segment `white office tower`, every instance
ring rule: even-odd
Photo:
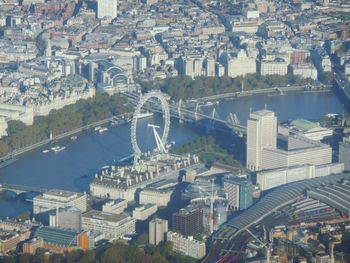
[[[98,0],[97,11],[97,18],[111,17],[113,19],[117,17],[117,4],[118,4],[117,0]]]
[[[262,110],[250,113],[247,125],[247,168],[253,171],[261,170],[262,164],[262,154],[263,148],[276,148],[277,144],[277,119],[274,112],[264,109],[266,110]]]
[[[345,169],[346,171],[350,171],[350,138],[348,139],[344,139],[344,141],[339,143],[339,162],[344,163]]]
[[[149,223],[149,243],[154,245],[158,245],[161,242],[165,240],[165,235],[168,231],[168,221],[163,219],[159,219],[158,218],[151,220]]]

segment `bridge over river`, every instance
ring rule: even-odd
[[[201,106],[198,101],[194,101],[194,103],[183,102],[181,99],[179,102],[170,101],[169,105],[170,113],[171,117],[179,119],[179,121],[192,122],[199,122],[202,120],[206,120],[214,126],[215,123],[222,124],[236,132],[240,134],[246,134],[247,130],[246,126],[241,125],[235,113],[231,113],[224,119],[219,116],[214,107],[210,114],[206,114],[201,111]],[[156,100],[150,100],[151,104],[148,110],[155,112],[162,112],[162,109],[159,104]],[[133,93],[124,93],[123,95],[127,96],[133,103],[137,104],[139,101],[139,94]]]
[[[43,193],[47,191],[48,189],[37,187],[26,186],[20,185],[11,184],[5,183],[1,183],[0,186],[0,192],[3,191],[8,191],[16,193],[18,195],[29,192],[39,193]]]

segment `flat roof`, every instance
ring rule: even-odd
[[[123,214],[114,214],[106,212],[104,212],[96,210],[90,210],[82,215],[83,218],[91,218],[91,219],[107,221],[112,222],[118,222],[128,217],[127,215]]]
[[[304,119],[296,119],[291,122],[291,125],[294,126],[299,129],[304,131],[308,131],[315,128],[319,128],[320,126],[318,122],[312,122],[308,120]]]
[[[83,195],[82,193],[69,191],[65,190],[55,189],[51,189],[44,193],[44,195],[48,195],[60,197],[67,198],[75,196],[79,196]]]

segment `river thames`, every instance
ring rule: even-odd
[[[105,134],[98,134],[91,131],[78,135],[78,140],[72,142],[68,140],[59,142],[59,146],[66,146],[66,150],[56,154],[51,152],[46,154],[41,153],[44,148],[22,155],[19,160],[8,166],[0,169],[0,182],[46,188],[57,188],[76,191],[88,191],[90,181],[94,178],[95,172],[102,167],[131,154],[132,150],[130,139],[130,123],[122,126],[111,128]],[[236,114],[241,123],[245,125],[250,111],[258,110],[266,107],[271,110],[275,111],[279,121],[283,121],[301,118],[316,120],[326,113],[335,113],[349,115],[349,111],[345,109],[339,99],[331,92],[308,93],[300,92],[293,92],[283,96],[258,95],[238,98],[233,100],[222,101],[214,107],[223,120],[231,112]],[[17,199],[1,198],[0,203],[0,218],[15,216],[31,208],[31,204]],[[169,141],[175,141],[178,146],[189,141],[199,135],[193,129],[185,124],[180,126],[174,119],[170,127]],[[149,150],[156,147],[151,129],[147,127],[147,122],[153,122],[152,118],[141,120],[138,129],[138,138],[143,150]],[[212,106],[202,107],[202,111],[207,113],[212,111]]]

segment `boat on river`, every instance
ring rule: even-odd
[[[60,152],[66,149],[66,147],[64,146],[60,147],[62,146],[54,146],[56,147],[52,147],[51,150],[53,150],[55,153]]]
[[[142,113],[139,113],[137,116],[138,119],[147,118],[152,117],[153,116],[153,112],[146,112]]]

